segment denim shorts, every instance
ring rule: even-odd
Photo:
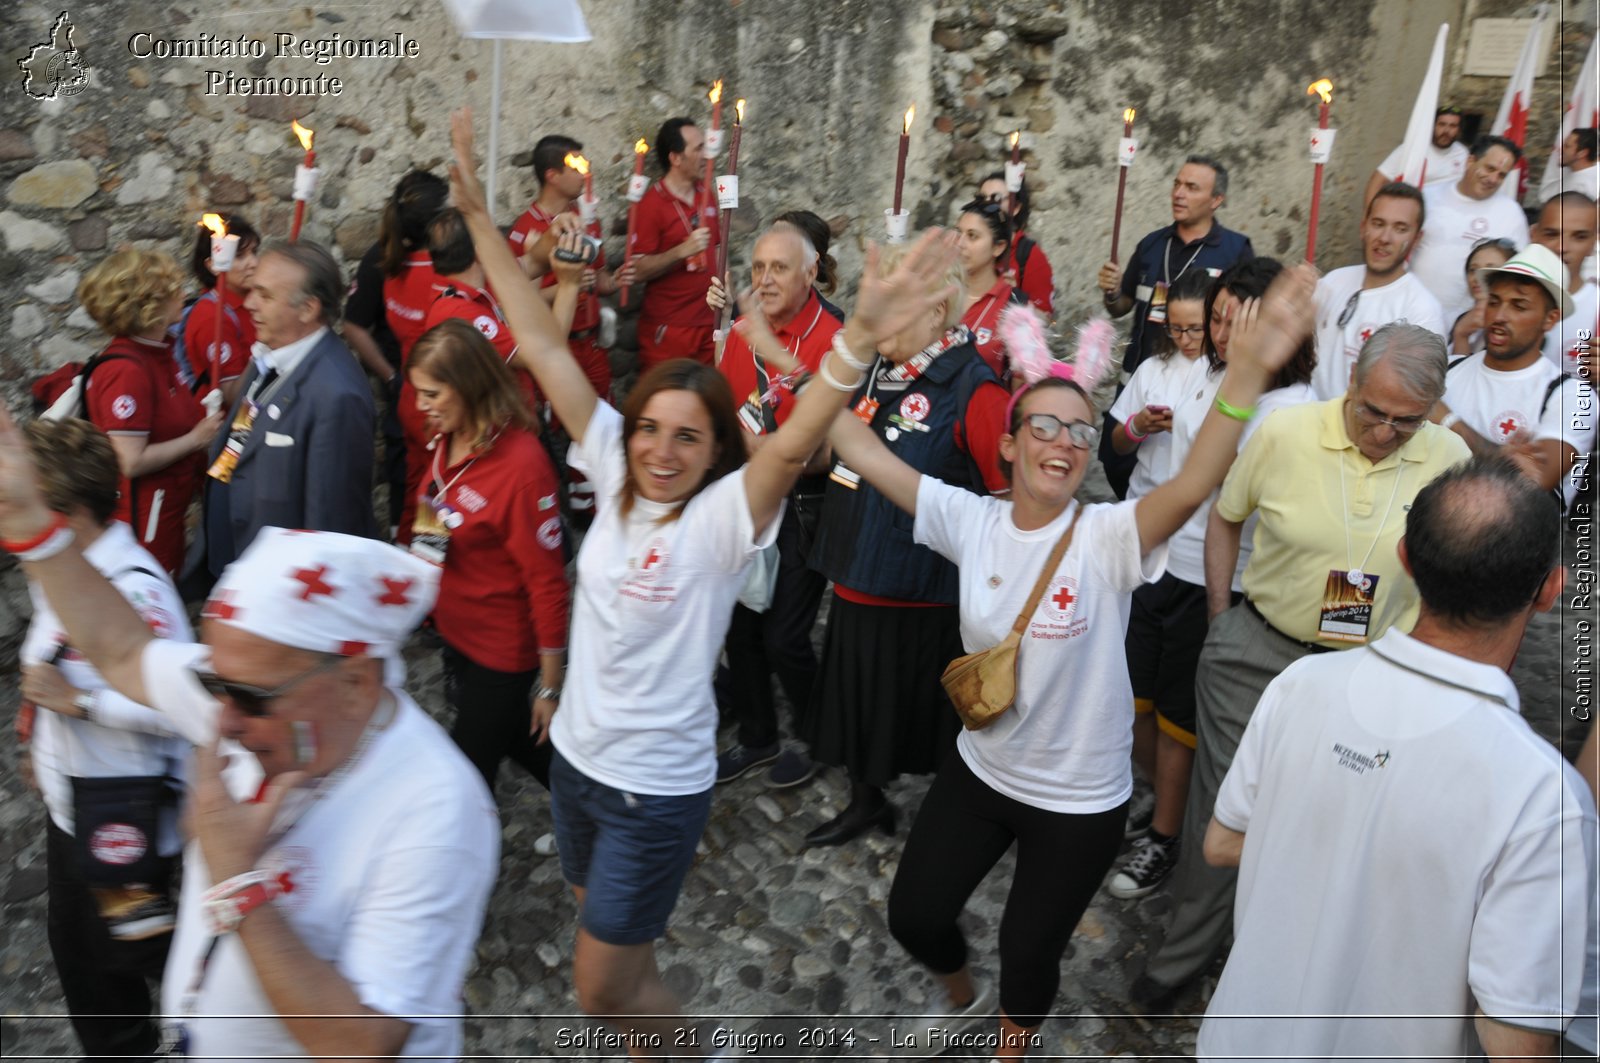
[[[663,936],[710,813],[712,789],[693,795],[669,796],[627,793],[587,777],[556,751],[551,763],[551,805],[563,877],[570,885],[586,890],[580,921],[582,928],[602,943],[622,946],[649,943]]]

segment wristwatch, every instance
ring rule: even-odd
[[[73,698],[73,707],[82,714],[82,719],[87,722],[93,722],[99,699],[99,691],[81,691]]]

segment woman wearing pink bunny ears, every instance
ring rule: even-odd
[[[974,981],[958,918],[970,894],[1015,841],[1019,855],[1000,930],[998,1058],[1025,1055],[1055,999],[1064,948],[1120,846],[1131,789],[1130,753],[1133,700],[1122,646],[1131,590],[1163,572],[1166,541],[1223,480],[1256,401],[1308,331],[1315,272],[1304,266],[1284,275],[1263,300],[1247,302],[1235,327],[1228,370],[1183,469],[1140,500],[1084,506],[1074,501],[1100,433],[1091,395],[1110,357],[1104,322],[1089,329],[1074,367],[1052,363],[1038,336],[1017,329],[1006,344],[1026,384],[1014,397],[1000,449],[1013,492],[1006,501],[955,489],[906,465],[853,417],[838,417],[830,437],[840,458],[914,519],[913,538],[958,564],[960,578],[960,626],[967,653],[997,645],[1008,633],[1058,542],[1071,536],[1022,636],[1014,706],[984,730],[963,732],[916,816],[889,898],[889,929],[911,954],[935,973],[947,994],[927,1020],[913,1024],[906,1047],[928,1055],[937,1049],[939,1033],[992,1014],[995,988]]]

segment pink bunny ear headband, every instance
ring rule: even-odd
[[[1108,318],[1096,316],[1078,327],[1074,358],[1071,363],[1054,359],[1049,350],[1042,319],[1030,304],[1013,304],[1002,311],[997,330],[1015,372],[1023,378],[1024,384],[1014,392],[1006,409],[1005,423],[1009,432],[1015,407],[1023,396],[1042,380],[1053,378],[1073,382],[1091,396],[1110,366],[1115,330]]]

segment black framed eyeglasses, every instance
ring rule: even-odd
[[[1206,327],[1202,325],[1183,327],[1168,324],[1165,328],[1166,333],[1175,340],[1181,340],[1186,337],[1191,336],[1198,338],[1203,337]]]
[[[1082,420],[1067,422],[1051,414],[1042,412],[1028,415],[1025,420],[1034,438],[1044,442],[1054,441],[1065,427],[1072,445],[1081,449],[1088,449],[1094,447],[1100,438],[1100,428]]]
[[[308,679],[331,670],[343,662],[346,658],[335,656],[327,659],[270,690],[250,684],[229,680],[212,673],[202,673],[197,676],[201,686],[214,697],[229,699],[244,716],[259,718],[268,715],[270,703],[283,696],[293,688]]]

